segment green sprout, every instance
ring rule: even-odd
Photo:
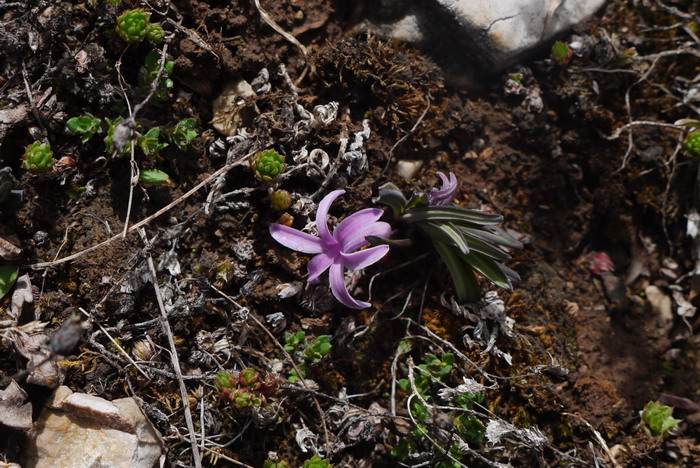
[[[184,151],[187,147],[198,135],[197,131],[194,128],[196,123],[194,119],[185,119],[178,122],[170,133],[170,139],[179,149]]]
[[[512,291],[512,282],[520,281],[519,274],[500,263],[511,258],[507,248],[522,248],[522,244],[497,226],[504,220],[501,215],[466,209],[451,203],[458,186],[455,175],[450,173],[450,179],[438,172],[443,181],[443,189],[434,189],[428,194],[416,193],[408,200],[394,184],[386,184],[380,188],[379,195],[374,201],[390,207],[396,219],[418,228],[431,239],[435,249],[446,265],[452,278],[459,302],[475,302],[480,298],[481,292],[475,275],[477,271],[497,286]]]
[[[139,83],[139,87],[142,93],[147,94],[152,84],[158,76],[160,70],[161,58],[159,53],[154,50],[150,50],[145,58],[144,64],[139,70],[138,79]],[[166,61],[163,66],[163,70],[155,93],[152,98],[152,102],[156,104],[166,101],[168,98],[168,90],[174,86],[172,79],[168,77],[173,73],[174,61]]]
[[[325,356],[329,354],[332,347],[329,335],[323,335],[316,337],[313,341],[309,341],[306,337],[306,333],[301,330],[293,334],[289,333],[284,334],[285,342],[284,348],[295,355],[300,364],[297,366],[301,372],[300,376],[295,369],[290,370],[289,382],[299,382],[308,375],[310,368],[309,366],[320,362]]]
[[[2,299],[11,289],[15,282],[17,278],[19,268],[16,266],[4,265],[0,267],[0,299]]]
[[[573,52],[570,47],[566,42],[556,41],[552,47],[551,52],[551,56],[552,60],[562,65],[566,65],[570,62]]]
[[[645,407],[641,414],[641,426],[645,433],[654,437],[666,437],[673,429],[677,427],[681,420],[672,417],[673,408],[663,405],[657,402],[650,402]]]
[[[697,159],[700,158],[700,131],[692,131],[686,138],[684,144],[684,148],[687,154],[692,157]]]
[[[274,150],[271,150],[259,153],[254,156],[251,161],[251,167],[255,173],[256,177],[263,182],[270,182],[278,176],[285,170],[284,157]]]
[[[157,156],[158,152],[169,145],[166,143],[162,143],[158,141],[160,134],[160,130],[157,126],[148,130],[145,134],[138,137],[136,141],[138,145],[142,150],[144,154],[150,157],[153,156]]]
[[[25,152],[23,156],[22,168],[23,168],[35,174],[43,173],[52,169],[55,163],[51,149],[49,144],[43,144],[38,141],[36,141],[25,148]]]
[[[80,117],[74,117],[68,120],[66,126],[69,131],[74,134],[80,134],[82,143],[86,143],[91,139],[93,135],[101,130],[101,119],[96,117],[89,113],[88,113]]]
[[[321,458],[317,455],[315,455],[311,458],[303,463],[302,468],[333,468],[331,464],[327,461]]]
[[[162,171],[155,169],[146,169],[140,171],[139,177],[139,181],[145,184],[150,185],[161,185],[170,183],[170,178],[168,174]]]

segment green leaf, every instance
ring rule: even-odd
[[[464,260],[476,270],[496,285],[504,289],[511,291],[512,289],[512,285],[505,274],[494,260],[478,252],[473,251],[468,254],[460,254]]]
[[[67,128],[71,133],[78,134],[82,134],[81,141],[85,143],[90,140],[95,133],[100,130],[101,119],[96,117],[89,113],[88,113],[81,117],[74,117],[68,120],[66,124]]]
[[[464,254],[469,253],[469,246],[460,231],[452,225],[448,223],[425,223],[421,222],[416,224],[432,238],[444,243],[457,247]]]
[[[374,198],[372,202],[383,204],[389,206],[392,210],[395,218],[397,219],[403,215],[408,201],[400,190],[393,184],[387,183],[380,188],[378,197]]]
[[[16,281],[19,268],[16,266],[5,265],[0,267],[0,299],[2,299],[11,289]]]
[[[152,169],[140,170],[139,180],[144,183],[158,185],[167,183],[169,180],[169,176],[165,172],[158,170]]]
[[[399,355],[409,353],[412,349],[413,347],[412,340],[408,339],[404,339],[406,340],[403,340],[399,343],[397,351]]]
[[[501,229],[492,227],[487,230],[479,228],[480,227],[467,226],[459,222],[454,222],[467,238],[473,237],[489,244],[501,245],[519,249],[523,247],[522,243],[518,241]]]
[[[467,233],[461,231],[470,249],[481,253],[500,262],[510,259],[511,255],[503,250]]]
[[[472,269],[460,259],[459,252],[453,249],[448,245],[435,240],[434,244],[438,253],[445,263],[451,275],[457,296],[460,302],[466,302],[464,301],[474,302],[478,300],[480,296],[480,290]]]
[[[410,209],[403,215],[402,219],[411,222],[415,222],[426,221],[430,222],[441,221],[447,221],[457,223],[460,221],[480,225],[495,225],[501,222],[504,218],[500,215],[470,210],[455,206],[429,206],[427,207],[418,207]]]

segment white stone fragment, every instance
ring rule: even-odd
[[[61,386],[50,397],[30,435],[30,439],[25,455],[25,468],[84,468],[99,467],[122,468],[150,468],[156,466],[163,450],[161,436],[147,419],[134,399],[126,398],[110,401],[95,396],[71,392],[66,386]]]
[[[399,160],[396,165],[397,175],[403,179],[407,181],[414,179],[422,167],[424,163],[420,160]]]

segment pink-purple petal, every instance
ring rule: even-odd
[[[318,207],[316,217],[316,225],[319,236],[323,239],[331,237],[327,224],[328,213],[331,205],[337,198],[346,192],[343,190],[336,190],[331,192],[322,199]]]
[[[441,172],[437,172],[442,182],[442,189],[433,188],[428,195],[429,203],[431,205],[446,205],[450,204],[457,194],[458,188],[458,182],[454,173],[450,172],[449,178]]]
[[[313,284],[318,282],[318,277],[322,274],[332,265],[334,261],[334,257],[325,253],[320,253],[311,259],[308,264],[308,271],[309,275],[307,279],[308,282]]]
[[[349,293],[345,284],[344,271],[344,267],[340,264],[337,263],[330,266],[329,279],[331,290],[336,299],[344,305],[350,308],[357,309],[361,309],[370,307],[371,303],[356,300]]]
[[[375,222],[383,215],[383,210],[376,208],[367,208],[352,214],[339,223],[332,236],[342,245],[349,239],[353,237],[362,228]]]
[[[323,250],[320,239],[316,237],[293,228],[279,224],[270,224],[269,231],[272,237],[278,242],[286,247],[303,253],[316,254],[321,253]]]
[[[344,244],[341,245],[342,251],[348,253],[353,252],[369,244],[364,237],[370,236],[374,236],[382,238],[389,238],[392,231],[391,227],[387,222],[377,221],[356,231],[354,235],[346,240]]]
[[[384,256],[385,256],[389,249],[389,245],[382,245],[351,253],[343,253],[341,252],[339,261],[345,267],[351,270],[361,269],[371,265],[380,260]]]

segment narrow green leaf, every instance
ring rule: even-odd
[[[458,229],[448,223],[425,223],[421,222],[416,224],[422,229],[432,238],[444,243],[455,246],[464,254],[469,253],[469,247],[463,236]]]
[[[0,300],[10,291],[16,280],[19,268],[16,266],[4,265],[6,266],[0,266]]]
[[[467,239],[473,237],[481,240],[489,244],[501,245],[513,248],[521,249],[524,245],[515,239],[504,231],[498,228],[489,227],[488,230],[481,228],[475,228],[471,226],[467,226],[459,222],[454,222],[467,237]]]
[[[445,263],[452,277],[459,302],[476,302],[480,296],[480,290],[472,269],[460,259],[458,251],[446,244],[438,241],[433,242],[438,253]]]
[[[471,249],[484,254],[493,259],[500,262],[510,259],[511,255],[500,248],[462,231],[463,237]]]
[[[470,210],[455,206],[429,206],[427,207],[418,207],[410,209],[403,215],[403,219],[409,222],[414,222],[427,221],[431,222],[438,221],[448,221],[456,223],[460,221],[481,225],[495,225],[501,222],[504,218],[500,215]]]
[[[494,260],[476,251],[472,251],[468,254],[460,254],[467,263],[497,286],[509,291],[513,290],[510,282],[505,274]]]

